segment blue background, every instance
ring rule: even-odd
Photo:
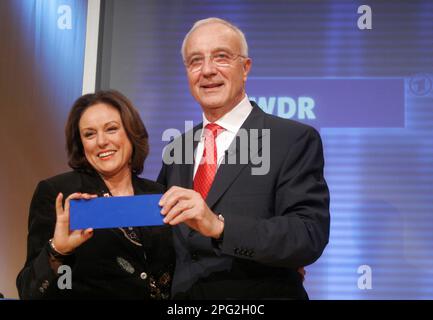
[[[312,299],[433,299],[433,103],[431,85],[433,66],[433,2],[427,1],[200,1],[108,1],[106,5],[99,87],[116,88],[130,96],[140,111],[151,137],[151,154],[146,163],[144,176],[156,178],[161,164],[162,134],[168,128],[184,129],[184,120],[201,121],[200,108],[190,95],[180,51],[183,38],[195,20],[215,16],[230,20],[245,32],[249,46],[249,54],[253,61],[250,83],[259,79],[279,79],[278,86],[291,93],[298,78],[305,82],[306,95],[317,98],[318,121],[324,145],[326,166],[325,171],[331,194],[331,233],[330,242],[323,255],[316,263],[308,267],[305,284]],[[371,5],[373,19],[372,30],[359,30],[357,8],[363,4]],[[372,289],[359,289],[358,282],[364,265],[370,266],[372,274]],[[270,96],[274,94],[268,86],[256,94]],[[401,85],[388,85],[385,79],[398,79]],[[324,93],[329,105],[319,104]],[[358,79],[366,85],[359,86],[353,79]],[[249,96],[256,95],[252,87]],[[370,89],[379,83],[378,90]]]

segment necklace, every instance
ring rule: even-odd
[[[130,227],[126,231],[124,228],[120,227],[118,229],[123,233],[124,237],[132,243],[138,246],[142,247],[142,245],[139,241],[139,239],[135,231],[134,232],[134,228]],[[103,194],[103,197],[111,197],[111,194],[107,192]]]
[[[125,228],[120,227],[119,229],[121,230],[123,234],[129,241],[138,246],[142,247],[142,245],[139,241],[138,243],[138,237],[136,233],[132,227],[129,227],[128,230],[123,229]]]

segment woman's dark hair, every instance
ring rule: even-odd
[[[71,168],[79,170],[90,171],[94,170],[88,162],[85,156],[79,130],[79,122],[84,111],[91,106],[99,103],[103,103],[111,106],[118,110],[120,114],[123,126],[132,145],[133,149],[131,160],[131,169],[133,173],[140,174],[143,170],[144,162],[149,152],[148,135],[147,131],[142,121],[138,112],[134,107],[129,99],[119,92],[114,90],[108,90],[84,95],[77,99],[73,105],[68,117],[65,128],[66,142],[66,146],[68,157],[68,164]]]

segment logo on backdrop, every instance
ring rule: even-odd
[[[249,78],[247,82],[247,91],[249,98],[257,103],[265,112],[284,118],[297,120],[318,128],[400,128],[404,127],[405,80],[401,78]]]

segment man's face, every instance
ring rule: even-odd
[[[202,67],[197,70],[192,70],[187,67],[187,73],[190,89],[193,96],[201,106],[205,114],[217,114],[221,116],[228,112],[232,109],[241,101],[245,94],[245,82],[251,66],[251,59],[239,57],[241,53],[241,46],[239,37],[235,31],[224,25],[219,23],[211,23],[199,27],[188,37],[185,47],[185,59],[186,63],[195,57],[204,58]],[[229,65],[219,66],[211,61],[210,57],[219,54],[227,54],[235,58],[231,59]]]

